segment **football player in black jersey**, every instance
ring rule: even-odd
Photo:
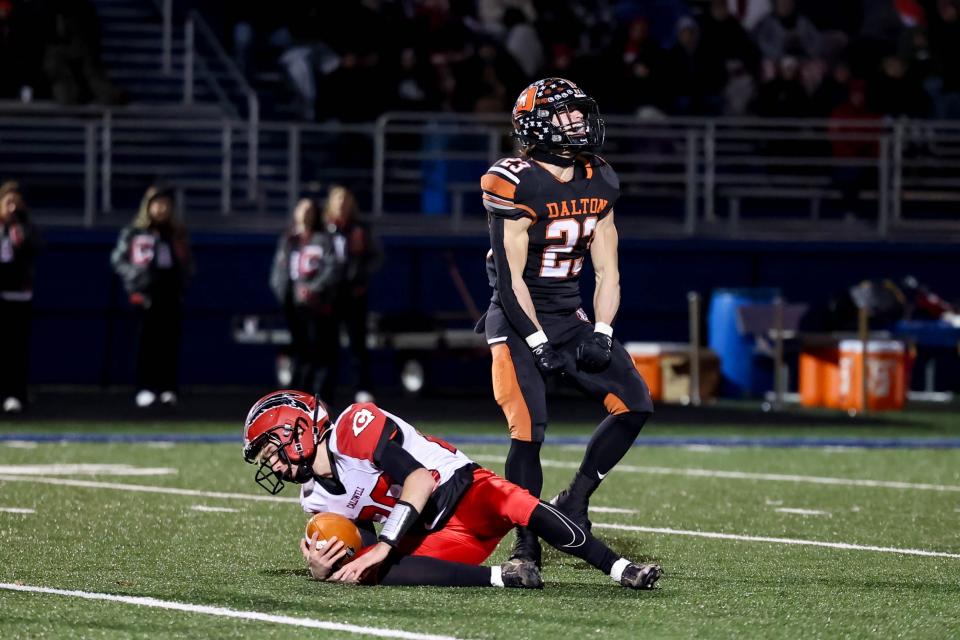
[[[507,418],[512,444],[505,464],[506,478],[540,496],[543,479],[539,454],[548,420],[545,396],[545,379],[550,376],[560,376],[603,403],[609,413],[593,434],[581,465],[569,487],[551,501],[580,525],[589,528],[588,500],[605,476],[629,450],[653,409],[649,391],[622,345],[614,339],[612,325],[620,303],[620,290],[614,206],[619,195],[619,180],[613,168],[595,153],[604,141],[604,125],[595,102],[570,80],[549,77],[532,84],[521,93],[512,112],[514,133],[521,146],[520,156],[498,160],[481,179],[483,202],[487,210],[492,248],[487,257],[487,269],[493,294],[489,308],[477,329],[485,334],[493,356],[492,373],[494,393]],[[593,323],[581,307],[579,274],[588,253],[596,274]],[[535,535],[520,527],[512,557],[540,562],[540,546]]]

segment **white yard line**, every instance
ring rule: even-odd
[[[299,498],[293,497],[286,497],[257,494],[214,492],[165,487],[131,484],[127,484],[57,478],[48,478],[24,476],[6,476],[0,475],[0,481],[21,482],[27,482],[35,484],[47,484],[98,489],[111,489],[138,492],[229,499],[238,499],[255,501],[299,503]]]
[[[647,466],[637,466],[620,464],[614,468],[613,472],[638,473],[660,475],[676,475],[690,477],[789,482],[845,486],[921,490],[943,492],[960,492],[960,486],[922,483],[829,477],[714,470],[695,468],[678,468]],[[580,463],[544,459],[541,464],[545,467],[579,469]],[[486,462],[503,462],[503,457],[489,455],[473,456],[475,460]]]
[[[0,465],[0,474],[35,476],[64,475],[102,475],[143,476],[170,475],[178,473],[176,468],[157,468],[141,467],[125,464],[50,464],[48,465]]]
[[[127,596],[71,590],[65,590],[17,584],[0,583],[0,589],[16,591],[75,597],[91,600],[101,600],[154,608],[203,614],[221,617],[265,622],[300,627],[328,630],[390,638],[398,638],[412,640],[456,640],[456,637],[411,632],[388,628],[368,627],[306,618],[268,614],[252,611],[246,611],[161,600],[156,598]]]
[[[235,513],[239,511],[238,509],[229,508],[221,507],[212,507],[204,505],[193,505],[189,508],[195,511],[202,512],[225,513]]]
[[[820,510],[815,510],[799,508],[793,508],[784,507],[775,509],[774,511],[787,514],[808,515],[831,515],[829,512]]]
[[[612,507],[590,506],[589,509],[590,512],[601,513],[632,514],[640,513],[638,510]]]
[[[34,509],[24,508],[14,508],[0,508],[0,512],[19,514],[33,514],[37,512]]]
[[[214,492],[130,484],[113,483],[55,478],[43,478],[8,476],[0,476],[0,481],[26,482],[99,489],[109,489],[129,491],[202,497],[288,503],[299,503],[299,498],[254,494]],[[594,527],[653,533],[693,536],[720,539],[828,547],[842,549],[862,550],[904,554],[956,558],[960,558],[960,554],[954,554],[942,552],[825,542],[728,534],[712,532],[693,531],[614,524],[593,523]],[[636,510],[601,507],[591,509],[591,511],[614,513],[632,513]]]
[[[38,443],[33,441],[19,440],[9,440],[4,443],[7,447],[11,448],[26,449],[33,449],[38,447]]]
[[[659,534],[689,536],[716,539],[808,546],[824,547],[837,549],[867,551],[922,556],[951,558],[960,559],[960,554],[925,550],[830,542],[810,540],[742,535],[700,531],[683,530],[603,523],[594,523],[592,527]]]

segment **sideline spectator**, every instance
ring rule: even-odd
[[[0,335],[4,336],[3,363],[0,367],[0,397],[4,413],[17,413],[22,411],[27,401],[27,387],[29,356],[30,317],[35,258],[39,244],[36,231],[31,222],[17,182],[9,181],[0,185]]]
[[[369,351],[367,345],[368,301],[368,288],[371,275],[382,265],[382,253],[368,225],[358,219],[356,197],[345,187],[335,184],[331,188],[323,209],[323,222],[333,236],[336,253],[343,266],[342,276],[339,284],[335,307],[338,323],[344,324],[348,334],[350,347],[356,367],[354,402],[373,402]]]
[[[334,249],[333,236],[323,229],[317,208],[312,200],[304,198],[298,202],[292,214],[289,228],[279,239],[270,276],[270,286],[282,308],[291,336],[292,388],[330,399],[335,388],[339,347],[339,333],[334,308],[341,268]]]
[[[100,29],[96,11],[89,0],[52,0],[52,26],[44,56],[44,68],[50,80],[54,99],[62,105],[74,105],[92,101],[100,104],[113,105],[123,103],[126,97],[107,77],[100,60]]]
[[[136,406],[143,408],[152,406],[158,399],[163,405],[177,404],[179,355],[182,335],[183,305],[184,290],[193,268],[187,232],[176,212],[171,192],[152,185],[145,193],[138,212],[131,224],[123,229],[111,257],[113,268],[122,280],[131,303],[136,309],[139,327],[139,343],[136,364]]]

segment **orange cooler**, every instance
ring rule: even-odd
[[[799,386],[801,405],[809,407],[823,407],[840,408],[839,385],[839,348],[835,347],[820,347],[804,349],[801,353],[799,361]]]
[[[691,367],[690,348],[688,343],[664,342],[629,342],[624,346],[647,385],[654,401],[686,403],[690,401],[689,394],[692,374]],[[720,378],[719,360],[713,350],[703,347],[700,351],[700,396],[702,401],[710,401],[715,397]]]
[[[905,404],[907,384],[907,370],[904,344],[898,341],[882,340],[869,340],[867,344],[867,406],[869,410],[901,410]],[[864,367],[863,342],[858,340],[843,340],[839,346],[839,379],[837,385],[840,409],[856,410],[862,408],[862,381]]]
[[[665,353],[664,345],[660,343],[645,343],[635,342],[626,344],[625,346],[637,369],[646,383],[654,401],[660,401],[663,397],[664,383],[661,363],[662,357]]]

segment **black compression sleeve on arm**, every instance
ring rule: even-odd
[[[383,447],[381,452],[375,461],[378,467],[384,471],[395,483],[402,485],[409,474],[416,470],[424,467],[417,460],[398,443],[394,440],[391,440]]]
[[[513,290],[512,283],[512,277],[504,243],[504,230],[505,222],[503,218],[492,217],[490,227],[490,238],[497,275],[497,290],[501,304],[509,322],[520,335],[525,338],[538,330],[521,306]]]

